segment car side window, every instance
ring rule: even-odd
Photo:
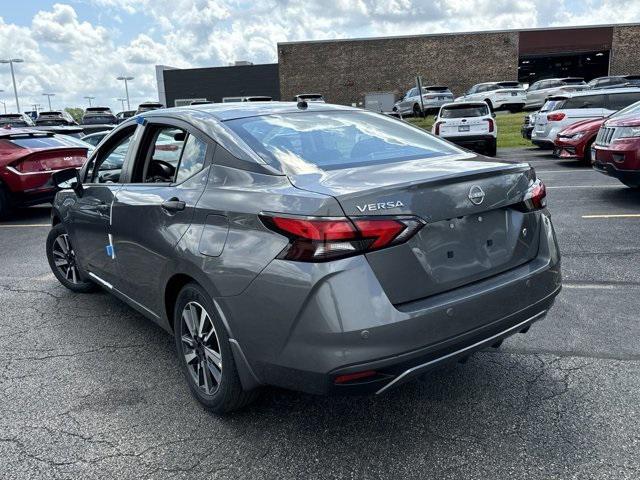
[[[613,94],[607,95],[609,96],[607,109],[617,111],[626,107],[640,100],[640,93],[631,92],[633,93],[623,93]]]
[[[124,131],[123,133],[105,144],[94,154],[87,167],[83,181],[85,183],[119,183],[123,165],[131,142],[136,130],[136,126],[132,126]]]
[[[580,96],[568,99],[562,109],[572,109],[595,108],[604,108],[605,106],[604,95],[590,95],[586,96]]]
[[[407,94],[406,96],[408,97],[412,97],[417,95],[417,90],[416,88],[412,88]]]
[[[145,132],[141,147],[138,152],[133,168],[131,179],[131,183],[138,183],[169,184],[182,182],[205,167],[207,143],[183,129],[174,126],[150,124],[145,127]]]
[[[185,143],[181,159],[179,165],[176,180],[177,183],[181,183],[203,169],[205,164],[207,144],[193,135],[189,135]]]

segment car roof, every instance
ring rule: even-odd
[[[442,108],[452,107],[463,106],[483,106],[488,107],[487,103],[483,101],[459,101],[457,102],[452,102],[446,103],[442,105]]]
[[[170,109],[160,109],[142,113],[137,116],[145,118],[170,114],[171,116],[187,117],[195,111],[203,112],[208,114],[220,121],[266,115],[293,113],[299,113],[305,111],[361,111],[362,109],[334,104],[309,102],[306,108],[302,109],[298,107],[296,102],[228,102],[226,103],[218,103],[168,108]]]
[[[593,90],[583,90],[576,92],[568,92],[561,97],[571,98],[584,96],[595,95],[615,94],[626,93],[640,93],[640,87],[624,87],[622,88],[609,88]]]

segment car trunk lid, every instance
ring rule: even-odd
[[[321,173],[288,175],[295,187],[335,197],[348,217],[369,216],[418,216],[427,223],[408,243],[365,254],[392,304],[400,304],[443,292],[502,272],[527,262],[535,257],[538,247],[539,217],[510,207],[521,202],[534,175],[529,165],[487,161],[480,157],[461,155],[460,156],[327,171]]]
[[[477,117],[466,117],[464,118],[454,118],[442,120],[440,124],[439,135],[445,137],[449,136],[468,135],[481,135],[490,133],[490,125],[487,118]]]

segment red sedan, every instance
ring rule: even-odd
[[[73,138],[28,128],[0,128],[0,218],[6,216],[14,207],[33,205],[50,202],[55,194],[55,189],[51,182],[51,175],[56,171],[72,167],[81,167],[86,160],[90,145]]]
[[[604,118],[585,120],[572,124],[560,132],[555,139],[554,156],[565,159],[577,159],[584,162],[588,165],[592,165],[591,148],[598,132],[603,123],[608,119]]]
[[[632,115],[617,116],[606,121],[598,134],[594,147],[595,155],[594,168],[604,174],[618,178],[624,184],[633,188],[640,188],[640,112]]]

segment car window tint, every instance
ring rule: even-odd
[[[562,108],[565,109],[572,109],[595,108],[605,108],[605,95],[586,95],[584,96],[579,96],[567,99],[565,103]]]
[[[206,143],[190,134],[185,143],[176,178],[176,182],[180,183],[203,169],[206,158]]]
[[[637,102],[630,105],[618,111],[609,118],[626,116],[627,115],[635,115],[639,113],[640,113],[640,101],[637,101]]]
[[[456,118],[475,117],[484,116],[489,114],[488,106],[484,105],[475,105],[471,106],[458,107],[456,106],[447,107],[442,109],[440,114],[441,118]]]
[[[633,93],[627,93],[609,94],[608,109],[616,111],[622,109],[640,100],[640,93],[631,92]]]
[[[378,164],[459,154],[460,150],[420,129],[392,118],[368,112],[353,111],[329,112],[310,112],[259,116],[231,120],[224,122],[266,161],[280,166],[285,170],[304,172],[335,169],[374,164]]]
[[[148,161],[149,162],[145,170],[144,183],[170,183],[174,181],[184,146],[186,134],[183,130],[173,127],[162,127],[156,134],[155,139],[151,146],[151,156]]]
[[[120,181],[120,176],[127,152],[136,129],[133,127],[126,131],[119,139],[104,145],[92,158],[87,167],[85,178],[85,182],[90,183],[116,183]]]

